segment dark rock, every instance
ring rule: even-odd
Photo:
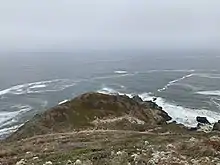
[[[206,119],[208,118],[204,117],[197,116],[196,118],[197,122],[204,124],[212,124]]]
[[[213,131],[220,131],[220,123],[219,120],[217,124],[216,122],[213,127]]]
[[[132,99],[139,103],[143,102],[142,98],[140,96],[136,95],[135,96],[134,95]]]
[[[197,131],[198,129],[198,127],[192,127],[187,130],[191,131]]]
[[[156,101],[158,99],[155,97],[154,96],[153,101]]]
[[[164,119],[166,120],[164,121],[168,121],[172,120],[172,117],[169,116],[167,112],[160,110],[158,114],[159,115]]]
[[[202,127],[200,126],[202,126],[206,125],[202,123],[198,123],[196,128],[198,129]]]
[[[170,123],[177,124],[177,121],[173,121]]]
[[[157,107],[159,106],[155,103],[151,101],[144,101],[144,105],[149,108],[156,109],[161,109]]]

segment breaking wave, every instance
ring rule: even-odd
[[[0,139],[3,139],[9,135],[14,132],[23,125],[25,124],[19,124],[21,125],[17,125],[5,128],[1,129],[0,130]]]
[[[76,84],[73,80],[63,79],[55,79],[57,80],[44,81],[29,83],[24,84],[20,85],[17,85],[7,89],[0,91],[0,96],[8,94],[19,95],[25,94],[38,93],[51,92],[56,91],[60,91],[72,86],[73,86]]]
[[[205,95],[216,96],[220,96],[220,91],[218,90],[214,90],[216,91],[201,91],[195,92],[198,94]]]
[[[215,122],[219,120],[220,120],[220,113],[215,112],[206,110],[204,109],[193,109],[187,108],[180,106],[176,105],[165,100],[164,98],[158,97],[156,101],[156,102],[159,106],[163,107],[164,111],[166,111],[173,119],[173,121],[175,121],[178,123],[184,124],[184,125],[189,127],[193,127],[197,125],[196,117],[199,116],[206,116],[209,121],[211,122]],[[122,95],[126,94],[127,96],[131,97],[135,94],[127,93],[122,93],[118,92],[113,89],[109,88],[103,88],[97,91],[100,93],[109,94],[117,94],[115,93]],[[145,101],[149,100],[153,100],[154,96],[151,94],[147,93],[143,93],[138,95]]]
[[[159,91],[157,92],[161,92],[167,90],[168,88],[176,83],[177,83],[185,79],[192,77],[194,74],[189,74],[187,75],[186,75],[182,77],[171,81],[166,85],[162,88],[157,90]]]
[[[220,74],[214,74],[202,73],[198,73],[196,74],[195,75],[195,76],[203,78],[214,79],[220,79]]]
[[[162,70],[151,70],[147,71],[147,73],[160,72],[191,72],[189,73],[194,72],[196,71],[194,70],[175,70],[169,69],[166,69]]]
[[[119,71],[114,71],[114,73],[119,74],[126,74],[128,72],[124,70],[117,70]]]
[[[16,105],[11,108],[16,108],[20,109],[18,111],[6,112],[5,111],[0,113],[0,138],[13,132],[18,128],[20,127],[20,126],[16,124],[19,120],[19,116],[20,117],[27,112],[32,110],[33,108],[31,106],[27,105],[22,105],[18,104],[20,105]]]

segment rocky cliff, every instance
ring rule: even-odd
[[[63,104],[57,106],[49,110],[42,114],[36,115],[33,119],[29,121],[23,126],[15,133],[11,135],[9,139],[18,139],[30,137],[37,135],[52,133],[59,133],[71,131],[76,131],[92,129],[103,129],[126,130],[133,130],[144,131],[156,125],[162,124],[166,124],[166,121],[171,120],[171,117],[164,111],[159,107],[156,106],[153,102],[149,102],[137,101],[135,96],[132,100],[128,96],[112,95],[108,95],[97,93],[88,93],[80,96],[74,99]]]
[[[130,98],[126,96],[114,95],[108,95],[97,93],[86,93],[72,100],[57,106],[48,110],[43,114],[39,114],[25,124],[18,130],[0,144],[0,165],[26,165],[73,164],[78,165],[82,164],[87,165],[130,165],[159,164],[163,165],[168,164],[216,164],[220,163],[220,138],[218,132],[205,133],[186,128],[182,125],[179,125],[174,122],[166,123],[171,120],[170,116],[152,101],[144,101],[137,96]]]

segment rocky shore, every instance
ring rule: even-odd
[[[210,123],[205,116],[197,116],[198,126],[195,128],[188,128],[181,124],[176,123],[164,110],[152,101],[144,101],[138,96],[130,97],[119,95],[109,95],[97,93],[86,93],[70,101],[65,102],[52,108],[41,114],[35,116],[14,133],[0,143],[0,165],[64,165],[68,164],[81,165],[152,165],[157,164],[162,165],[177,164],[220,165],[220,121],[216,123]]]

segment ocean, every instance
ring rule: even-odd
[[[85,92],[99,92],[111,94],[126,94],[130,96],[139,94],[144,100],[150,100],[154,97],[157,97],[156,103],[172,116],[174,120],[187,126],[194,126],[197,124],[195,120],[196,116],[206,116],[210,122],[214,122],[220,119],[220,56],[218,52],[180,51],[162,51],[158,52],[150,51],[131,50],[127,51],[96,51],[57,52],[38,52],[0,53],[0,136],[4,137],[16,130],[20,126],[33,117],[36,113],[41,113],[65,100],[71,99]]]

